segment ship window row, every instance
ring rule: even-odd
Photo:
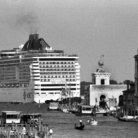
[[[62,90],[64,86],[65,88],[65,83],[63,84],[64,83],[60,84],[41,84],[41,86],[63,86],[62,88]],[[76,84],[67,84],[67,86],[76,86]]]
[[[30,75],[30,72],[20,72],[19,75]]]
[[[28,66],[24,66],[18,68],[20,69],[29,69],[29,65]]]
[[[42,62],[47,61],[52,62],[53,60],[53,62],[57,61],[62,62],[60,61],[64,62],[63,61],[69,62],[67,61],[74,61],[79,59],[73,58],[68,58],[70,59],[66,58],[50,58],[52,59],[48,58],[41,58],[38,60]]]
[[[2,84],[1,83],[0,88],[18,88],[19,86],[22,87],[28,87],[30,85],[27,83],[24,83],[20,84]]]
[[[2,71],[4,72],[0,72],[0,74],[3,74],[1,75],[6,74],[15,74],[15,71],[7,70]]]
[[[49,82],[54,80],[46,79],[41,79],[41,82]],[[67,82],[72,81],[76,81],[76,79],[66,79],[66,81],[69,81]]]
[[[19,70],[19,72],[30,72],[30,70],[28,69],[22,69],[24,70]]]
[[[1,68],[0,69],[1,70],[15,70],[15,67],[3,67]]]
[[[61,62],[63,61],[59,62],[49,62],[45,61],[47,62],[38,62],[41,64],[74,64],[74,62],[73,61],[69,62],[70,61],[66,62]]]
[[[61,91],[61,88],[41,88],[41,91],[52,91],[57,90]],[[70,90],[76,90],[76,88],[70,88]]]
[[[19,63],[19,59],[17,60],[12,60],[4,61],[0,62],[0,64],[6,64],[4,65],[11,63]]]
[[[35,60],[36,59],[33,59],[29,58],[31,59],[28,58],[26,59],[21,59],[21,61],[26,62],[31,62]],[[27,63],[22,63],[25,64]]]
[[[40,68],[43,67],[51,68],[52,67],[57,68],[62,67],[63,68],[70,67],[68,68],[75,67],[75,65],[41,65],[39,66]]]
[[[4,76],[0,76],[0,78],[6,79],[10,78],[14,79],[12,78],[16,78],[15,75],[9,76],[10,75],[6,75]]]
[[[30,65],[30,62],[21,62],[19,65],[19,67],[26,66]]]
[[[12,72],[3,72],[5,73],[0,73],[1,78],[2,77],[7,76],[15,76],[15,71],[14,73]]]
[[[3,77],[5,78],[0,77],[0,80],[15,80],[17,78],[15,77]]]
[[[2,76],[0,76],[1,79],[15,79],[16,77],[16,75],[12,74],[6,74]]]
[[[72,75],[68,76],[70,75],[54,75],[56,76],[50,75],[52,76],[41,76],[41,78],[75,78],[76,76],[75,75],[71,76]]]
[[[47,74],[76,74],[76,72],[41,72],[40,74],[42,75]],[[34,74],[36,74],[36,72],[31,72]]]
[[[20,76],[19,79],[30,79],[30,77],[28,76]]]
[[[1,67],[0,70],[15,70],[16,67]],[[19,66],[19,70],[20,69],[30,68],[28,66]]]
[[[34,67],[40,67],[37,65],[31,65]]]
[[[40,69],[40,71],[75,71],[75,69],[56,69],[50,68],[52,69]]]

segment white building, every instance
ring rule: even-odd
[[[90,95],[89,93],[90,101],[90,105],[96,105],[101,106],[101,104],[103,101],[107,101],[106,102],[109,107],[117,105],[119,102],[119,97],[124,94],[123,93],[122,91],[126,90],[127,88],[127,86],[125,85],[110,85],[110,79],[111,73],[106,72],[103,67],[104,67],[104,63],[102,59],[98,62],[99,67],[96,72],[95,71],[92,75],[92,80],[94,84],[90,85]]]

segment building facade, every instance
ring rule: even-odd
[[[98,67],[99,66],[97,70],[92,75],[92,79],[93,83],[94,84],[90,85],[90,105],[95,105],[100,106],[104,108],[105,105],[109,106],[107,107],[112,107],[118,105],[119,101],[119,97],[123,95],[123,92],[122,91],[126,90],[127,86],[125,85],[110,85],[110,79],[111,73],[106,72],[104,69],[104,62],[101,58],[98,63]]]
[[[135,104],[137,107],[138,109],[138,52],[137,55],[134,56],[135,64],[135,72],[134,76],[135,80],[135,90],[134,94],[135,98]]]

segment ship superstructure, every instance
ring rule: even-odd
[[[52,47],[47,44],[43,38],[39,38],[38,34],[31,34],[28,41],[24,45],[22,48],[16,48],[12,50],[4,50],[0,52],[0,58],[1,56],[0,63],[0,102],[10,102],[14,101],[25,102],[30,102],[34,101],[38,103],[43,103],[48,100],[61,100],[62,96],[62,89],[69,89],[67,96],[76,97],[80,97],[80,67],[77,55],[69,55],[65,54],[63,50],[53,50]]]

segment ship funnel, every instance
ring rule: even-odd
[[[29,36],[29,40],[38,40],[39,38],[39,34],[30,34]]]
[[[29,40],[27,41],[22,49],[22,51],[37,50],[45,50],[46,48],[50,48],[50,46],[45,42],[43,38],[39,38],[39,34],[30,34],[29,36]]]

